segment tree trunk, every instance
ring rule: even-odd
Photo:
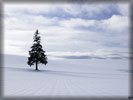
[[[38,65],[36,60],[36,70],[38,70]]]

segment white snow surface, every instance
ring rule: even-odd
[[[7,55],[5,56],[4,57],[4,65],[2,69],[4,70],[4,74],[3,93],[4,97],[39,97],[91,97],[111,97],[109,96],[116,97],[124,97],[129,95],[129,60],[127,59],[64,59],[48,60],[48,64],[46,66],[41,64],[39,64],[39,71],[35,71],[35,66],[33,66],[29,67],[26,63],[28,58],[20,56]]]

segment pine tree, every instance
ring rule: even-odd
[[[41,63],[46,65],[48,63],[47,58],[45,54],[45,52],[42,48],[42,45],[40,43],[40,36],[38,36],[39,34],[37,29],[36,31],[33,38],[34,39],[33,44],[33,46],[31,46],[31,51],[29,51],[30,58],[29,56],[28,58],[28,62],[26,63],[30,66],[34,65],[35,63],[36,67],[36,70],[38,70],[38,64]]]

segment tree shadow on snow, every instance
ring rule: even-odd
[[[115,79],[113,78],[117,79],[119,78],[113,76],[112,78],[112,75],[116,75],[115,76],[120,74],[113,74],[99,73],[90,73],[80,72],[76,72],[62,71],[48,70],[40,70],[30,69],[20,68],[10,67],[6,67],[3,69],[7,70],[5,69],[15,71],[27,72],[31,72],[47,75],[52,75],[56,76],[54,75],[60,76],[75,77],[90,78],[106,79]]]

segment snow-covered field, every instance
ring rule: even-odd
[[[4,68],[0,68],[5,70],[4,71],[4,82],[3,89],[4,97],[14,96],[17,97],[21,96],[21,97],[25,96],[34,97],[32,96],[47,97],[79,97],[90,97],[95,96],[93,97],[108,96],[106,97],[114,96],[114,97],[118,96],[127,97],[129,94],[129,63],[128,59],[63,59],[53,60],[49,60],[49,62],[46,66],[40,64],[39,67],[39,71],[34,70],[35,66],[29,67],[26,63],[27,59],[26,57],[16,56],[6,55],[5,57],[4,64]]]

